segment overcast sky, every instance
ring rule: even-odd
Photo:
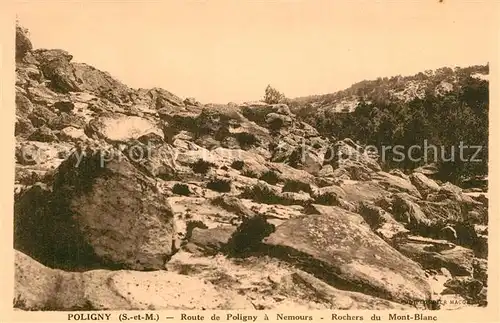
[[[386,76],[415,74],[420,71],[446,66],[465,66],[485,63],[491,60],[494,43],[492,39],[499,2],[495,0],[473,1],[459,0],[379,1],[332,0],[326,1],[230,1],[211,0],[204,2],[185,1],[141,2],[64,3],[60,1],[34,1],[18,4],[17,13],[22,24],[30,30],[31,38],[35,48],[60,48],[72,53],[75,61],[87,63],[110,74],[133,88],[162,87],[182,97],[194,97],[204,103],[214,102],[221,103],[255,100],[262,97],[267,84],[271,84],[289,97],[328,93],[345,88],[358,81]]]

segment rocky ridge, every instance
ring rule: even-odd
[[[382,171],[376,159],[349,138],[338,140],[321,136],[313,126],[299,120],[287,105],[252,102],[236,106],[205,106],[193,99],[182,99],[163,89],[131,89],[106,73],[85,64],[72,62],[72,55],[62,50],[34,49],[23,29],[16,29],[16,166],[15,219],[16,286],[14,307],[25,310],[154,309],[370,309],[439,308],[439,300],[460,300],[460,306],[485,306],[487,286],[488,198],[483,194],[469,194],[453,184],[436,182],[421,172]]]

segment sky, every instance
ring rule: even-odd
[[[464,0],[375,1],[337,0],[271,1],[216,0],[206,1],[107,1],[19,1],[16,8],[18,19],[30,32],[30,37],[35,48],[61,48],[74,55],[74,61],[87,63],[110,74],[132,88],[162,87],[182,97],[193,97],[204,103],[216,103],[241,102],[262,99],[266,85],[270,84],[289,97],[329,93],[344,89],[359,81],[397,75],[408,75],[445,66],[468,66],[490,62],[498,44],[498,18],[499,0],[476,1]]]

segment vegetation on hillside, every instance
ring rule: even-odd
[[[436,162],[439,170],[438,178],[459,184],[464,180],[472,177],[488,175],[488,136],[489,82],[478,74],[489,74],[489,65],[463,68],[442,68],[433,72],[428,71],[407,77],[380,78],[373,81],[362,81],[345,90],[331,94],[287,100],[293,110],[305,121],[314,126],[324,135],[340,138],[350,138],[360,143],[377,147],[380,156],[383,147],[394,147],[400,145],[399,152],[388,148],[381,163],[386,168],[398,168],[410,170],[427,163]],[[356,100],[356,105],[353,113],[343,113],[329,108],[334,102],[347,99]],[[428,158],[423,158],[425,149]],[[413,146],[422,147],[409,150]],[[401,157],[401,151],[405,157]]]

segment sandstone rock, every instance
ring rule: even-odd
[[[268,124],[266,120],[267,116],[272,113],[278,115],[291,117],[293,115],[287,105],[283,104],[268,104],[261,102],[257,102],[255,103],[247,103],[241,106],[240,107],[241,113],[247,118],[251,121],[253,121],[260,125],[265,126]]]
[[[409,232],[403,225],[395,220],[392,215],[388,213],[380,207],[374,205],[366,202],[362,202],[359,208],[358,212],[370,226],[372,230],[386,241],[390,241],[397,236],[403,235]]]
[[[318,173],[318,177],[328,177],[333,176],[334,169],[333,168],[331,165],[324,165]]]
[[[377,172],[381,170],[380,165],[376,161],[376,160],[370,157],[359,144],[354,143],[351,139],[347,138],[335,143],[325,159],[328,160],[335,165],[342,167],[356,167],[362,166],[368,170]]]
[[[364,201],[374,201],[390,194],[383,187],[377,183],[373,181],[363,182],[365,181],[357,181],[345,180],[339,185],[345,193],[345,199],[350,202],[357,203]]]
[[[43,106],[39,105],[35,105],[32,112],[28,115],[28,118],[35,127],[40,127],[49,123],[49,121],[57,117],[57,114],[55,113],[51,110]]]
[[[194,98],[190,97],[191,98],[187,98],[182,102],[186,105],[196,106],[200,106],[202,104],[199,102]]]
[[[65,141],[74,142],[78,142],[87,140],[88,138],[85,134],[84,130],[73,127],[70,126],[65,128],[60,131],[59,135],[59,139]]]
[[[429,194],[431,193],[438,192],[440,189],[439,185],[434,181],[426,176],[422,173],[418,172],[415,172],[410,175],[410,179],[413,184],[417,188],[424,198]]]
[[[41,310],[64,311],[87,310],[158,310],[247,309],[251,308],[251,304],[242,297],[230,290],[221,291],[208,281],[172,272],[162,271],[155,271],[151,272],[94,270],[81,273],[71,272],[65,272],[48,268],[38,263],[31,258],[16,251],[16,266],[14,307],[23,310]]]
[[[84,117],[76,114],[72,114],[63,112],[47,121],[47,125],[53,130],[61,130],[68,127],[72,127],[80,129],[85,127],[87,123]]]
[[[414,185],[410,181],[408,178],[403,177],[389,173],[383,172],[382,171],[372,175],[372,179],[385,188],[387,191],[397,193],[407,193],[413,196],[420,198],[422,197],[420,193]]]
[[[34,141],[27,142],[16,142],[16,150],[15,154],[17,163],[24,165],[39,165],[46,169],[56,168],[70,153],[72,146],[71,144],[63,143],[58,143],[52,142],[50,143]]]
[[[477,280],[470,277],[454,277],[445,283],[446,290],[442,294],[457,294],[461,296],[470,303],[479,303],[485,306],[486,299],[485,294],[481,293],[483,289],[483,286],[481,282]]]
[[[184,105],[182,99],[174,94],[166,90],[159,88],[153,88],[151,89],[139,89],[137,92],[137,96],[134,100],[137,105],[143,102],[151,108],[158,110],[166,108],[168,109],[173,108],[171,111],[176,111],[177,107],[180,107]]]
[[[14,283],[15,287],[14,296],[14,308],[19,308],[25,310],[54,310],[51,306],[53,299],[56,295],[60,272],[44,266],[21,252],[15,251],[15,270]]]
[[[315,205],[316,209],[321,212],[321,216],[312,215],[290,220],[277,227],[275,232],[268,237],[264,239],[264,243],[275,250],[269,251],[276,255],[281,255],[317,274],[322,275],[323,279],[335,286],[341,286],[370,295],[397,301],[421,300],[430,298],[430,289],[427,283],[420,277],[424,277],[422,270],[416,263],[410,261],[374,234],[361,216],[336,207],[330,207]]]
[[[58,92],[66,93],[73,92],[89,91],[118,104],[130,102],[131,91],[127,86],[113,78],[109,73],[103,72],[98,70],[93,67],[83,63],[71,63],[73,56],[63,50],[47,50],[39,49],[34,51],[35,58],[40,62],[41,69],[46,77],[51,80],[51,88]]]
[[[189,242],[195,245],[201,249],[205,255],[215,254],[220,251],[224,249],[225,245],[228,244],[232,236],[236,230],[236,226],[219,226],[219,227],[208,229],[195,228],[192,232],[189,238]]]
[[[447,200],[440,202],[422,201],[418,202],[421,209],[428,219],[433,223],[461,222],[465,220],[460,203],[450,200]]]
[[[28,191],[16,203],[15,210],[16,226],[15,245],[18,249],[31,255],[45,264],[65,268],[92,268],[96,265],[136,269],[157,269],[162,267],[172,250],[173,235],[175,231],[172,211],[166,200],[158,190],[154,182],[139,171],[118,151],[90,150],[83,152],[75,152],[60,166],[54,180],[53,193],[45,200],[44,207],[36,208]]]
[[[408,241],[397,245],[396,248],[403,254],[424,266],[424,268],[438,269],[443,267],[447,269],[454,275],[472,275],[473,269],[473,263],[474,253],[472,250],[468,249],[441,241],[429,239],[421,239],[420,241],[416,239],[411,239]]]
[[[16,96],[15,100],[16,106],[16,114],[17,116],[26,117],[33,111],[33,105],[29,99],[23,94],[17,91],[16,92]]]
[[[438,173],[438,169],[436,165],[434,164],[429,164],[422,166],[415,169],[414,168],[414,172],[417,172],[429,177],[437,174]]]
[[[408,194],[403,193],[393,195],[393,203],[392,208],[394,212],[395,218],[400,222],[404,223],[411,228],[417,229],[422,228],[427,228],[431,225],[431,221],[427,217],[418,204],[414,202]]]
[[[57,136],[53,133],[51,129],[44,125],[33,132],[28,138],[28,140],[34,141],[45,142],[51,142],[58,141],[58,140]]]
[[[93,120],[89,123],[86,133],[92,137],[101,138],[111,142],[124,142],[135,139],[150,133],[154,133],[162,137],[163,137],[163,133],[159,127],[152,122],[146,119],[134,116],[118,115],[107,117],[100,117]]]
[[[71,112],[74,108],[75,106],[73,102],[69,101],[61,101],[54,103],[54,108],[55,108],[61,112]]]
[[[473,278],[474,278],[482,282],[483,286],[488,286],[488,263],[486,259],[474,258],[473,261]]]
[[[27,53],[32,50],[33,47],[31,42],[27,34],[27,30],[21,26],[17,25],[16,28],[16,39],[15,37],[16,48],[15,50],[16,60],[21,60],[26,54]]]
[[[330,309],[346,310],[365,309],[375,310],[390,309],[409,309],[406,305],[399,304],[379,298],[369,296],[365,294],[353,292],[338,290],[318,279],[312,275],[297,269],[290,277],[291,284],[287,288],[294,289],[309,289],[310,294],[320,295],[321,298],[328,300]],[[280,287],[285,289],[281,286],[285,285],[288,277],[286,277]],[[287,292],[291,292],[291,290],[287,290]]]
[[[251,303],[249,309],[274,310],[292,310],[302,309],[306,310],[349,309],[402,309],[408,307],[378,298],[372,297],[364,294],[337,289],[323,282],[317,278],[305,272],[292,267],[281,261],[267,256],[253,257],[242,259],[227,258],[221,254],[210,258],[198,256],[182,251],[175,255],[167,265],[169,271],[176,272],[212,282],[216,287],[234,291],[244,295]]]
[[[25,139],[35,132],[36,128],[34,127],[29,119],[20,116],[16,116],[15,130],[15,134],[16,138]]]
[[[410,180],[409,176],[404,173],[399,169],[391,169],[389,172],[389,174],[396,176],[397,176],[408,181],[410,181]]]

